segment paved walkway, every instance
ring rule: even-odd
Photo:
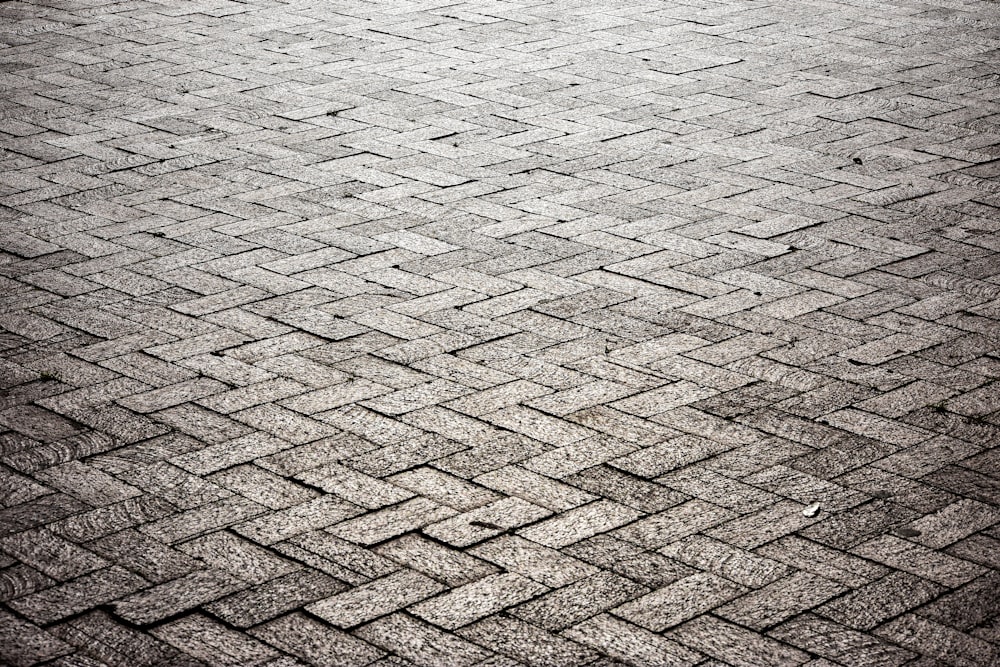
[[[42,0],[0,2],[0,664],[75,667],[224,665],[533,666],[984,666],[1000,664],[1000,10],[993,0],[636,0],[632,1]]]

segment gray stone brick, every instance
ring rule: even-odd
[[[599,654],[595,651],[569,640],[544,631],[530,624],[513,619],[501,617],[492,617],[461,629],[458,634],[481,645],[486,644],[496,647],[497,652],[508,656],[516,660],[516,664],[525,664],[533,666],[573,664],[586,664],[595,660]]]
[[[484,486],[528,501],[554,511],[564,511],[597,499],[595,496],[568,485],[524,469],[518,466],[508,466],[474,478],[476,482]]]
[[[320,466],[295,475],[296,479],[353,504],[369,509],[376,509],[401,502],[413,497],[413,493],[378,479],[335,463]]]
[[[597,573],[598,569],[559,551],[516,536],[504,535],[470,548],[469,553],[494,563],[509,571],[522,575],[552,588],[558,588]]]
[[[47,624],[109,602],[122,597],[147,586],[147,582],[136,575],[121,568],[113,566],[108,568],[89,573],[66,583],[8,602],[8,606],[36,623]]]
[[[116,615],[138,625],[146,625],[194,608],[240,589],[246,588],[249,584],[226,572],[214,569],[196,571],[187,575],[123,597],[114,603],[113,608]]]
[[[0,549],[45,574],[60,580],[67,580],[107,566],[108,562],[90,551],[59,537],[44,529],[37,529],[6,536],[0,540]]]
[[[360,513],[360,509],[341,500],[327,496],[322,496],[277,512],[264,514],[238,524],[233,528],[236,532],[262,544],[272,544],[315,529],[330,526]]]
[[[326,571],[321,565],[334,565],[336,569],[329,573],[351,583],[359,583],[388,574],[401,568],[398,564],[367,549],[335,536],[323,529],[298,535],[285,542],[275,545],[275,549],[292,555],[299,560],[313,564],[308,557],[309,553],[326,560],[325,564],[319,561],[313,566]]]
[[[606,614],[601,614],[565,630],[562,634],[568,638],[595,649],[608,656],[629,665],[639,666],[656,664],[668,667],[691,665],[697,664],[702,656],[698,653],[659,635]]]
[[[558,479],[573,474],[631,452],[636,448],[623,440],[597,436],[541,453],[526,460],[522,465],[535,472]]]
[[[493,575],[456,588],[440,596],[411,607],[411,612],[435,625],[452,630],[548,591],[545,586],[514,573]]]
[[[854,547],[853,553],[868,559],[924,578],[948,586],[957,586],[981,574],[983,570],[977,565],[941,552],[935,551],[893,535],[884,535]]]
[[[32,624],[6,612],[0,612],[0,657],[14,667],[25,667],[47,661],[73,652],[72,646]]]
[[[912,614],[907,614],[877,629],[877,634],[882,637],[918,652],[961,667],[994,663],[1000,658],[1000,653],[995,645],[950,628]]]
[[[970,499],[962,499],[934,513],[918,519],[911,524],[912,528],[922,532],[915,540],[930,548],[941,548],[973,533],[996,524],[1000,519],[1000,511],[976,500]]]
[[[245,539],[224,531],[220,531],[179,544],[179,550],[200,560],[210,567],[227,571],[237,577],[255,583],[261,583],[275,577],[298,569],[297,565],[279,557]]]
[[[797,568],[852,587],[857,587],[888,574],[886,568],[870,561],[814,542],[796,535],[784,537],[756,549],[756,553]]]
[[[569,484],[644,512],[656,512],[680,503],[687,499],[685,495],[664,487],[625,473],[606,465],[590,468],[564,479]]]
[[[0,663],[64,666],[534,665],[952,665],[996,663],[999,505],[997,190],[994,4],[978,0],[948,7],[827,1],[564,3],[427,5],[341,1],[332,13],[308,3],[192,6],[4,3],[0,168],[0,598],[13,615],[0,632]],[[325,603],[340,629],[308,610]]]
[[[317,491],[302,486],[253,464],[248,464],[225,469],[211,477],[212,482],[228,490],[243,496],[254,502],[274,510],[284,509],[311,500],[317,496]]]
[[[424,532],[429,536],[457,547],[465,547],[508,531],[522,525],[533,523],[550,515],[551,511],[518,498],[508,497],[469,512],[458,514],[447,513],[448,518],[425,528]]]
[[[585,619],[618,606],[647,592],[647,588],[615,574],[603,572],[575,582],[556,591],[551,592],[516,607],[510,613],[518,618],[552,631],[562,630]]]
[[[307,664],[315,664],[343,666],[368,664],[385,654],[366,642],[329,627],[300,613],[292,613],[252,629],[251,634],[262,641],[305,660]]]
[[[488,563],[473,557],[465,552],[450,548],[417,535],[405,535],[397,539],[378,546],[373,550],[378,554],[431,577],[450,586],[457,586],[474,581],[497,572],[498,568]]]
[[[846,590],[843,585],[807,572],[800,572],[791,575],[755,591],[749,593],[734,601],[719,608],[716,612],[719,616],[757,630],[761,630],[807,610],[813,608]]]
[[[461,511],[469,511],[501,499],[500,495],[488,489],[478,486],[460,478],[429,467],[418,467],[387,478],[391,483]]]
[[[861,630],[871,630],[881,623],[915,607],[922,605],[940,594],[943,588],[916,576],[901,572],[893,572],[879,580],[841,596],[817,609],[816,612],[848,627]]]
[[[734,516],[732,512],[703,501],[695,499],[635,522],[615,532],[615,536],[633,542],[646,548],[657,548],[720,523]]]
[[[642,513],[611,501],[598,501],[566,512],[540,523],[535,524],[518,532],[521,536],[544,545],[557,548],[565,546],[600,533],[606,532],[635,520]]]
[[[283,440],[259,433],[255,433],[196,451],[183,454],[171,460],[177,466],[197,475],[205,475],[278,452],[290,448],[291,444]]]
[[[260,516],[266,509],[247,500],[225,498],[186,511],[164,517],[154,522],[143,525],[139,530],[153,538],[169,544],[185,540]],[[131,524],[126,524],[122,528],[131,527]],[[88,537],[99,537],[95,535]]]
[[[89,548],[108,559],[112,559],[151,582],[160,583],[185,575],[197,569],[202,569],[202,564],[196,559],[177,549],[169,547],[135,530],[128,529],[87,544]]]
[[[614,614],[655,632],[660,632],[711,609],[724,602],[743,594],[744,588],[710,573],[696,573],[614,609]]]
[[[306,607],[308,611],[341,628],[352,627],[409,606],[444,590],[445,585],[412,570],[402,569],[387,576],[311,604]]]
[[[346,585],[330,577],[316,571],[299,570],[277,577],[255,587],[240,591],[204,606],[204,610],[238,628],[248,628],[315,601],[342,591]]]
[[[445,632],[402,613],[396,613],[376,620],[356,630],[354,634],[368,642],[422,667],[463,667],[478,664],[490,657],[490,653],[477,645]]]
[[[743,586],[756,589],[771,583],[790,574],[790,568],[775,560],[757,555],[752,552],[734,547],[724,542],[699,535],[694,535],[663,547],[659,552],[671,558],[700,569],[712,572]]]
[[[702,652],[724,663],[744,667],[754,667],[760,664],[778,664],[797,665],[810,663],[810,655],[778,641],[750,631],[737,625],[709,616],[701,616],[688,622],[665,635],[669,638]]]
[[[916,657],[915,653],[898,646],[894,640],[887,642],[868,634],[848,629],[836,623],[807,614],[786,622],[769,632],[770,636],[841,664],[846,663],[868,666],[881,665],[902,665]]]
[[[210,664],[237,664],[254,665],[263,664],[280,655],[276,650],[249,637],[244,634],[230,629],[200,614],[193,614],[159,626],[152,631],[153,635],[189,655]]]

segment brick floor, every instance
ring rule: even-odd
[[[951,667],[1000,664],[1000,9],[994,0],[748,0],[524,1],[20,0],[0,3],[0,664],[73,667],[226,665],[535,666],[809,665]]]

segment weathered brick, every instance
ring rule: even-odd
[[[504,4],[338,3],[333,13],[309,4],[248,0],[237,4],[3,3],[0,196],[0,598],[13,613],[0,628],[0,663],[127,667],[219,665],[635,665],[956,665],[997,663],[996,583],[1000,506],[997,191],[994,6],[981,0],[945,7],[843,0]]]

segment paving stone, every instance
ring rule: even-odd
[[[445,512],[441,515],[450,517],[426,527],[423,531],[429,536],[457,547],[466,547],[486,539],[508,531],[522,525],[535,522],[550,515],[550,511],[518,498],[509,497],[464,513]]]
[[[983,573],[983,569],[974,563],[934,550],[893,535],[885,535],[856,546],[851,552],[873,561],[885,564],[902,571],[908,572],[947,586],[957,586]]]
[[[346,518],[357,515],[361,510],[334,497],[322,496],[301,504],[290,507],[279,512],[268,513],[238,524],[233,528],[236,532],[256,542],[267,545],[316,529],[336,524]]]
[[[977,534],[956,543],[947,549],[947,554],[987,566],[993,567],[999,553],[995,549],[998,540],[985,534]]]
[[[0,539],[0,549],[16,558],[20,561],[56,579],[65,580],[108,566],[108,562],[95,554],[43,529],[36,529],[8,536]]]
[[[834,620],[848,627],[869,631],[884,621],[923,604],[939,595],[943,589],[935,584],[906,573],[894,572],[879,580],[848,593],[818,608],[817,612]]]
[[[655,632],[660,632],[702,613],[740,595],[745,591],[742,587],[710,573],[696,573],[621,606],[614,610],[615,614]]]
[[[914,652],[899,647],[896,641],[885,642],[877,637],[847,628],[831,621],[824,620],[807,614],[796,618],[781,625],[770,632],[770,636],[842,664],[847,663],[861,665],[903,665],[916,656]]]
[[[141,486],[173,506],[183,510],[198,508],[209,503],[230,497],[232,494],[219,486],[154,457],[151,461],[130,462],[108,461],[108,469],[133,484]],[[156,443],[148,443],[158,449],[163,448],[163,455],[168,457],[174,455],[178,450],[184,452],[190,451],[197,444],[179,440],[162,440]],[[138,450],[137,457],[143,459],[150,459],[157,455]]]
[[[602,614],[563,631],[563,635],[584,645],[592,647],[614,659],[626,664],[636,666],[657,664],[666,666],[698,664],[701,657],[697,652],[690,650],[675,642],[606,614]]]
[[[433,624],[452,630],[495,613],[525,600],[542,594],[548,590],[545,586],[514,573],[505,573],[490,576],[454,589],[450,592],[417,605],[410,609],[413,613]]]
[[[559,551],[516,536],[503,535],[470,548],[469,553],[498,565],[509,571],[522,575],[551,588],[558,588],[597,573],[598,569]]]
[[[266,404],[232,414],[234,418],[251,426],[298,445],[304,444],[336,433],[335,429],[328,425],[306,418],[291,411],[283,409],[276,405]]]
[[[688,499],[686,495],[622,472],[610,466],[602,465],[590,468],[564,479],[567,483],[634,508],[644,512],[656,512],[680,503]]]
[[[305,660],[307,664],[339,665],[365,665],[384,655],[382,651],[363,641],[329,627],[300,613],[293,613],[255,628],[251,631],[252,635],[264,642]]]
[[[311,604],[307,608],[310,612],[339,627],[345,628],[363,623],[411,605],[446,589],[444,585],[412,570],[402,569],[385,577]]]
[[[277,551],[344,581],[354,584],[360,584],[400,569],[398,564],[367,549],[335,536],[324,530],[316,530],[294,536],[285,542],[276,543],[273,548]]]
[[[642,477],[655,477],[697,462],[728,450],[724,444],[707,439],[694,436],[682,436],[663,443],[642,449],[612,461],[610,465]]]
[[[12,564],[8,562],[6,567],[0,570],[0,597],[5,601],[20,597],[52,586],[56,582],[40,572],[20,563]]]
[[[192,614],[179,619],[159,626],[152,631],[153,635],[189,655],[210,665],[229,665],[233,664],[262,665],[280,655],[276,650],[249,637],[244,634],[230,629],[200,614]]]
[[[773,505],[776,499],[773,495],[755,486],[749,485],[714,472],[696,467],[692,469],[674,471],[657,478],[657,482],[696,498],[742,514],[759,510]]]
[[[181,513],[170,515],[154,522],[143,525],[140,530],[150,536],[164,542],[173,543],[218,530],[262,514],[265,510],[260,506],[242,499],[223,498],[222,500],[209,503]],[[131,527],[131,523],[114,529]],[[99,535],[88,535],[88,537],[99,537]]]
[[[284,509],[317,498],[318,492],[313,489],[307,488],[253,464],[248,464],[225,469],[210,477],[211,481],[221,487],[245,497],[254,502],[274,510]]]
[[[756,630],[761,630],[814,607],[845,591],[845,586],[807,572],[799,572],[745,595],[738,599],[719,608],[716,612],[720,616]]]
[[[538,411],[520,406],[514,406],[482,415],[481,419],[498,426],[527,436],[542,442],[558,446],[565,446],[578,441],[583,440],[593,434],[590,430],[557,418],[551,417]]]
[[[298,568],[295,564],[279,557],[245,539],[224,531],[219,531],[206,536],[196,538],[178,545],[179,550],[198,559],[211,567],[225,570],[242,579],[256,583],[261,583],[280,575],[288,573]]]
[[[84,575],[66,583],[9,602],[8,606],[34,621],[43,624],[47,624],[123,597],[148,585],[146,581],[136,575],[121,568],[114,566]]]
[[[715,658],[724,663],[744,667],[751,667],[761,664],[786,664],[791,665],[808,664],[810,660],[809,654],[763,635],[748,630],[740,626],[707,615],[691,620],[668,633],[666,637]]]
[[[573,474],[623,455],[636,448],[622,440],[597,437],[592,438],[540,453],[526,460],[522,465],[535,472],[558,479]]]
[[[613,573],[603,572],[576,582],[516,607],[510,613],[515,616],[551,631],[561,630],[597,613],[603,612],[648,592],[647,588]]]
[[[877,629],[878,635],[910,649],[960,667],[993,663],[999,659],[997,646],[913,614],[908,614]]]
[[[194,474],[202,476],[290,448],[291,444],[281,439],[258,433],[254,433],[249,435],[196,451],[187,453],[174,458],[171,462],[183,469]]]
[[[413,497],[412,493],[378,479],[335,463],[331,463],[323,466],[299,473],[294,478],[310,486],[367,509],[375,509],[398,503]]]
[[[215,394],[227,386],[222,383],[209,378],[197,378],[129,397],[120,401],[123,407],[143,413],[153,412],[178,405],[207,396]]]
[[[13,614],[0,644],[0,662],[81,667],[224,664],[493,665],[930,665],[995,663],[999,514],[997,191],[994,4],[973,0],[956,6],[830,2],[566,2],[519,5],[338,3],[336,10],[252,1],[197,5],[2,3],[0,195],[0,596]],[[11,629],[25,636],[24,654],[10,654]]]
[[[402,613],[396,613],[374,621],[358,629],[354,634],[370,643],[394,654],[405,658],[413,664],[429,667],[445,666],[450,667],[462,667],[475,664],[482,664],[491,655],[488,651],[476,645]]]
[[[155,622],[193,608],[239,589],[246,588],[247,583],[223,571],[210,569],[196,571],[184,576],[158,585],[122,598],[114,604],[114,614],[130,622],[141,625]]]
[[[954,501],[956,496],[942,489],[930,486],[922,481],[914,481],[907,478],[885,472],[877,468],[866,466],[854,470],[836,479],[837,483],[853,488],[870,496],[878,497],[889,494],[898,503],[919,512],[933,513]]]
[[[915,512],[889,501],[876,500],[876,501],[834,515],[809,527],[802,531],[803,536],[835,548],[849,548],[875,535],[879,535],[907,524],[914,518]]]
[[[520,664],[543,667],[570,664],[588,664],[598,658],[598,653],[577,643],[550,633],[518,620],[497,616],[479,622],[461,629],[458,634],[481,645],[485,644],[496,647],[498,652],[513,658]]]
[[[238,628],[248,628],[317,600],[339,592],[345,588],[344,584],[320,572],[304,570],[299,570],[270,580],[258,586],[235,593],[203,607],[208,612],[229,624]]]
[[[480,487],[463,479],[429,467],[419,467],[386,478],[393,484],[404,488],[463,512],[469,511],[501,499],[500,495],[488,489]]]
[[[104,506],[142,494],[140,490],[79,461],[72,461],[37,473],[37,477],[48,485],[73,496],[95,507]]]
[[[128,529],[87,544],[94,552],[119,563],[153,583],[162,583],[202,568],[200,561],[178,549],[170,547],[135,530]]]
[[[608,534],[603,534],[567,547],[566,552],[587,562],[606,568],[651,588],[660,588],[697,572],[694,568],[654,552],[648,551],[630,542],[618,539]]]
[[[13,667],[24,667],[44,662],[73,652],[72,646],[32,624],[8,613],[3,612],[0,616],[1,621],[0,626],[0,656]]]
[[[375,553],[443,582],[449,586],[457,586],[474,581],[497,572],[498,568],[457,549],[452,549],[418,535],[410,534],[383,544],[374,549]]]
[[[594,495],[584,492],[577,488],[551,479],[516,466],[508,466],[475,478],[476,482],[490,488],[525,500],[554,511],[565,511],[597,499]]]
[[[762,557],[749,551],[736,548],[724,542],[699,535],[694,535],[664,547],[658,551],[671,558],[695,567],[712,572],[741,585],[751,588],[760,588],[790,574],[789,568],[778,561]]]
[[[731,518],[734,513],[704,501],[696,499],[635,522],[617,531],[616,536],[650,549],[660,547]]]
[[[632,521],[642,515],[638,511],[607,500],[599,501],[570,510],[556,517],[518,531],[521,536],[549,547],[563,547],[594,535],[605,532]]]
[[[930,548],[941,548],[973,533],[996,524],[1000,519],[1000,511],[972,499],[962,499],[934,513],[912,522],[912,528],[921,532],[916,540]]]

